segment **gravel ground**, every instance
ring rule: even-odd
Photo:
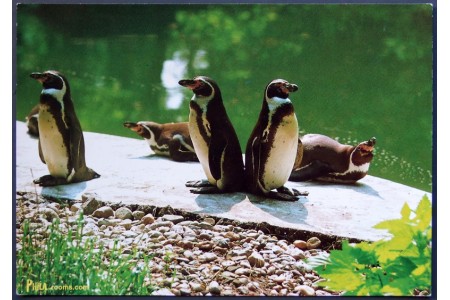
[[[17,252],[21,247],[22,230],[21,225],[25,219],[31,220],[30,228],[36,228],[39,237],[45,243],[46,231],[52,220],[56,218],[60,220],[60,228],[64,231],[75,228],[79,214],[83,211],[85,224],[83,231],[85,238],[96,237],[96,245],[111,249],[117,240],[123,255],[130,255],[136,249],[140,256],[153,254],[154,258],[150,261],[151,273],[149,280],[152,284],[160,288],[152,295],[190,295],[194,296],[211,295],[234,296],[238,295],[257,296],[322,296],[339,294],[316,287],[314,283],[321,279],[303,259],[325,252],[321,247],[321,240],[317,237],[310,237],[306,241],[298,239],[291,242],[278,238],[272,234],[266,234],[261,230],[229,224],[219,219],[206,216],[199,216],[194,220],[185,216],[162,211],[151,213],[149,207],[139,206],[128,207],[117,204],[109,204],[95,199],[95,195],[83,195],[81,202],[66,201],[45,199],[34,194],[18,192],[16,203],[16,242]]]

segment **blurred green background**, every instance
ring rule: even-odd
[[[53,69],[63,72],[69,79],[76,110],[84,130],[137,138],[135,134],[122,126],[123,121],[150,120],[163,123],[188,120],[190,92],[177,85],[179,79],[202,75],[210,76],[219,83],[228,114],[239,136],[243,150],[260,111],[265,85],[274,78],[283,78],[300,86],[300,92],[291,94],[302,133],[322,133],[345,143],[356,144],[373,136],[377,138],[375,157],[370,169],[370,174],[426,190],[431,192],[432,147],[432,9],[430,5],[309,5],[302,4],[270,5],[51,5],[18,4],[17,9],[17,57],[16,118],[22,121],[38,100],[41,87],[28,76],[32,72]]]

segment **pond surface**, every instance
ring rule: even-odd
[[[29,77],[29,73],[51,69],[60,71],[68,77],[77,113],[83,130],[139,138],[121,124],[126,121],[150,120],[162,123],[188,121],[190,92],[177,84],[178,80],[199,75],[206,75],[215,79],[221,88],[227,112],[238,134],[243,150],[259,113],[266,84],[273,79],[282,78],[299,85],[301,91],[291,94],[302,133],[322,133],[345,143],[356,144],[373,136],[377,138],[375,157],[368,173],[431,192],[433,115],[432,86],[432,8],[427,5],[39,5],[25,4],[17,7],[17,59],[16,118],[21,121],[38,101],[41,86]]]

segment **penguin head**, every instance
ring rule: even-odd
[[[373,153],[374,147],[376,143],[376,139],[377,138],[373,137],[367,141],[361,143],[355,147],[351,155],[351,159],[353,163],[357,166],[361,165],[365,163],[370,163],[373,158],[374,154]]]
[[[266,99],[269,99],[277,97],[277,98],[286,99],[289,97],[289,93],[297,91],[299,89],[297,85],[296,84],[292,84],[287,81],[283,79],[275,79],[270,82],[267,86],[265,91],[265,95]]]
[[[182,86],[186,87],[190,89],[194,92],[195,96],[192,100],[195,100],[197,97],[209,100],[213,99],[216,95],[220,95],[220,90],[216,82],[210,78],[203,76],[197,76],[192,79],[184,79],[177,82]]]
[[[35,79],[41,83],[43,87],[42,94],[50,94],[56,97],[60,101],[62,101],[62,97],[67,93],[70,93],[70,90],[68,82],[64,76],[57,71],[46,71],[42,73],[36,72],[30,74],[31,78]]]
[[[158,139],[162,131],[161,126],[162,125],[154,122],[146,121],[140,121],[136,123],[131,122],[127,122],[123,123],[123,126],[135,132],[139,135],[145,139]]]

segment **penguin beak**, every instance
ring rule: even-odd
[[[201,82],[202,81],[197,80],[183,79],[178,82],[180,85],[190,89],[193,90],[199,86]]]
[[[41,83],[44,83],[47,79],[48,78],[46,74],[37,72],[34,72],[30,74],[30,77],[34,79],[35,79]]]
[[[294,92],[298,90],[298,86],[295,84],[287,84],[286,87],[287,88],[289,92]]]
[[[360,144],[358,147],[360,150],[362,156],[365,156],[372,155],[376,141],[376,138],[373,137],[367,141]]]

